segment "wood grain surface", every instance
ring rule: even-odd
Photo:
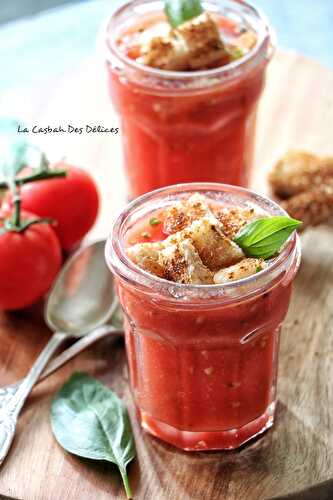
[[[275,427],[262,437],[239,451],[189,454],[162,443],[141,431],[136,421],[129,392],[125,359],[122,342],[105,339],[86,351],[35,389],[20,418],[17,435],[10,453],[0,472],[0,494],[24,500],[64,500],[121,499],[125,498],[118,473],[113,465],[90,462],[65,453],[56,443],[50,430],[49,409],[53,394],[74,370],[84,370],[97,377],[126,399],[130,410],[136,438],[138,457],[130,467],[130,477],[137,500],[263,500],[298,490],[333,477],[333,333],[332,329],[333,279],[333,229],[327,226],[308,231],[302,236],[303,262],[295,284],[293,299],[282,333],[278,385],[279,400]],[[333,126],[333,73],[311,61],[293,53],[277,53],[270,67],[266,89],[259,112],[255,186],[258,191],[266,192],[265,173],[279,156],[288,148],[306,148],[322,154],[333,154],[332,132]],[[1,109],[17,115],[41,126],[71,123],[76,126],[93,123],[116,127],[117,121],[108,102],[99,62],[89,61],[83,68],[50,87],[17,97],[13,106],[13,95],[0,97]],[[124,203],[125,185],[119,159],[120,137],[99,135],[37,136],[38,140],[54,158],[66,154],[68,159],[89,169],[99,184],[103,201],[101,215],[91,236],[106,236],[116,209]],[[40,311],[37,306],[30,312],[0,315],[0,385],[10,383],[23,375],[49,337],[49,332],[42,322]]]

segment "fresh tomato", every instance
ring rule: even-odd
[[[42,222],[36,223],[19,232],[11,231],[4,231],[3,222],[0,222],[0,310],[12,310],[24,308],[31,305],[43,296],[48,290],[52,284],[61,266],[62,257],[60,244],[54,231],[50,225]],[[33,214],[21,213],[22,220],[36,218]]]
[[[56,221],[54,229],[64,250],[70,250],[77,245],[94,224],[98,213],[99,203],[99,197],[95,183],[90,175],[83,170],[77,167],[68,165],[64,163],[56,164],[56,168],[63,168],[67,169],[67,176],[62,178],[40,181],[23,185],[21,189],[21,199],[23,209],[36,214],[42,217],[50,217]]]

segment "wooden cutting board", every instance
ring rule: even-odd
[[[293,299],[282,333],[279,371],[279,401],[275,426],[260,439],[236,452],[201,453],[189,454],[162,443],[141,431],[136,421],[129,392],[123,345],[108,338],[99,342],[41,384],[35,389],[20,418],[17,435],[10,453],[0,472],[0,494],[26,500],[65,500],[120,499],[125,498],[118,473],[112,465],[88,462],[66,453],[56,444],[50,429],[49,410],[52,396],[74,370],[85,370],[107,384],[126,400],[130,409],[136,438],[138,457],[130,467],[130,477],[136,498],[142,500],[262,500],[304,488],[314,483],[333,477],[333,333],[332,329],[333,281],[333,227],[322,227],[302,235],[303,262],[295,284]],[[279,52],[269,68],[267,87],[260,106],[257,148],[255,189],[262,192],[266,190],[265,173],[279,156],[289,148],[306,148],[322,154],[333,154],[332,132],[333,126],[333,73],[297,54]],[[91,123],[116,127],[117,121],[109,104],[99,62],[90,61],[74,73],[49,87],[25,94],[12,92],[0,99],[1,110],[26,119],[29,123],[43,126],[69,123],[78,126]],[[119,158],[120,136],[92,135],[35,136],[48,152],[56,157],[66,154],[69,160],[86,167],[99,183],[102,199],[101,215],[91,236],[104,236],[108,233],[115,210],[124,203],[125,186]],[[49,332],[42,322],[39,310],[0,316],[0,384],[4,385],[22,377],[49,337]]]

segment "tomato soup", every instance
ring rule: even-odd
[[[129,193],[131,198],[157,188],[178,183],[203,181],[222,182],[244,186],[248,186],[250,182],[253,157],[257,104],[264,85],[266,67],[272,52],[271,35],[265,20],[250,5],[232,0],[222,0],[211,4],[211,9],[220,15],[220,27],[227,40],[235,30],[250,29],[257,34],[257,44],[247,55],[220,67],[203,71],[165,71],[138,64],[135,59],[136,51],[130,44],[128,33],[140,29],[144,26],[160,22],[163,18],[160,2],[146,1],[133,1],[115,12],[108,24],[105,36],[107,49],[106,60],[109,92],[113,103],[120,117],[123,148],[124,166],[128,177]]]
[[[299,265],[300,254],[297,236],[293,236],[277,258],[272,260],[263,271],[244,279],[219,285],[189,285],[171,282],[149,274],[132,263],[126,256],[126,246],[144,240],[148,231],[153,242],[165,238],[158,224],[151,229],[151,221],[163,215],[163,208],[176,200],[195,192],[201,192],[215,203],[225,206],[259,207],[271,216],[285,214],[276,204],[247,190],[224,185],[202,183],[171,187],[151,193],[136,200],[125,209],[116,222],[106,248],[106,259],[116,278],[119,297],[125,316],[125,335],[132,390],[140,422],[144,429],[160,439],[186,450],[204,450],[236,448],[273,425],[276,394],[279,337],[281,325],[288,310],[293,280]]]

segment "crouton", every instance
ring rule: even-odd
[[[257,273],[266,267],[267,265],[263,259],[250,258],[246,258],[233,265],[226,268],[220,270],[214,274],[214,283],[219,284],[231,281],[238,280],[242,279]]]
[[[224,231],[230,236],[238,232],[239,228],[258,215],[253,209],[249,208],[228,207],[224,208],[210,207],[208,199],[197,193],[168,207],[166,220],[168,231],[173,231],[163,242],[141,243],[134,245],[127,250],[128,257],[136,264],[147,271],[160,277],[174,282],[192,284],[212,284],[218,280],[226,281],[252,274],[264,265],[260,259],[246,259],[242,249],[227,236]],[[223,223],[214,216],[214,211],[221,216]]]
[[[204,69],[220,62],[228,54],[222,40],[216,23],[209,13],[204,13],[182,24],[173,30],[166,36],[154,37],[141,47],[141,56],[137,61],[146,65],[157,68],[167,70],[182,71]]]
[[[328,184],[304,192],[294,196],[283,202],[281,204],[290,216],[303,222],[299,229],[303,230],[310,226],[315,226],[325,222],[333,216],[333,185]]]
[[[187,199],[176,203],[167,208],[163,228],[165,233],[172,234],[183,229],[188,226],[194,221],[205,215],[211,213],[204,197],[198,193],[196,193]]]
[[[265,217],[265,215],[259,213],[253,208],[226,207],[213,210],[214,214],[218,220],[222,223],[223,227],[223,231],[226,236],[231,239],[234,239],[238,232],[247,224],[259,218]]]
[[[182,230],[186,227],[191,223],[190,219],[187,213],[186,214],[186,209],[183,203],[179,202],[176,204],[171,206],[166,210],[166,214],[165,218],[163,222],[163,231],[167,234],[172,234]]]
[[[239,36],[236,41],[236,46],[241,49],[247,52],[254,48],[257,42],[257,35],[254,31],[248,30],[250,31],[246,31],[240,35]]]
[[[132,246],[127,249],[126,253],[130,260],[141,268],[148,272],[162,278],[166,277],[165,276],[165,270],[164,266],[160,261],[160,253],[164,246],[162,242],[156,242],[152,243],[146,242],[148,243],[139,243]]]
[[[161,257],[165,270],[165,278],[171,281],[188,284],[213,284],[213,274],[202,262],[197,251],[189,240],[186,239],[177,241],[176,243],[167,245],[161,252]]]
[[[179,238],[173,241],[167,239],[163,242],[145,243],[138,243],[127,249],[127,256],[137,265],[146,271],[159,277],[175,282],[191,284],[204,284],[213,283],[213,274],[209,269],[205,267],[200,258],[198,253],[190,241],[186,239]]]
[[[209,13],[205,12],[199,16],[178,26],[174,31],[185,41],[187,48],[187,65],[189,69],[196,70],[211,67],[216,63],[221,61],[227,54],[225,46],[221,38],[217,24]]]
[[[188,56],[187,48],[182,39],[175,36],[170,35],[166,37],[153,37],[147,44],[142,46],[140,59],[139,57],[137,61],[149,66],[165,70],[180,71],[183,69],[186,64],[185,62]]]
[[[329,183],[333,183],[333,158],[321,158],[308,152],[300,151],[290,151],[278,161],[269,175],[269,179],[273,192],[281,198],[285,199],[295,195],[314,188],[314,187]]]
[[[203,263],[205,265],[211,270],[215,272],[221,268],[235,263],[241,260],[244,256],[241,248],[223,234],[223,225],[213,216],[205,216],[199,220],[195,220],[190,226],[182,231],[184,237],[189,238],[198,252]]]

